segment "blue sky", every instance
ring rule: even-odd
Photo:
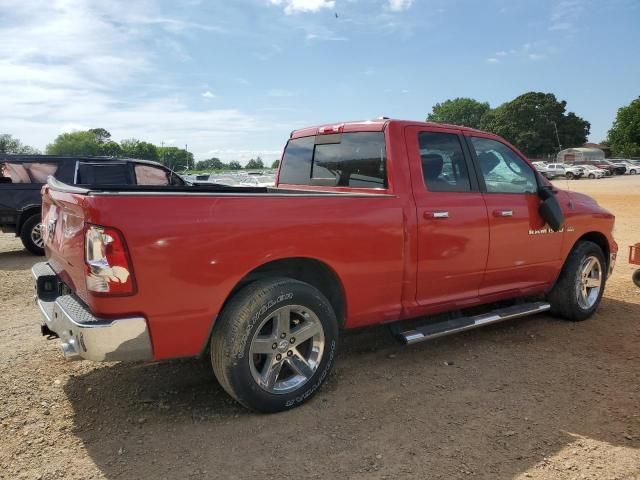
[[[592,123],[591,141],[603,140],[618,108],[640,95],[640,2],[636,0],[466,0],[321,0],[145,1],[1,0],[0,11],[0,133],[9,133],[42,150],[60,132],[95,127],[107,128],[116,140],[130,137],[189,148],[199,160],[213,156],[244,161],[258,154],[269,160],[278,157],[290,130],[313,124],[385,116],[423,120],[435,102],[466,95],[495,106],[529,90],[551,92],[568,102],[568,108]]]

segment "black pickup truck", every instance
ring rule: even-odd
[[[20,237],[26,249],[37,255],[44,255],[43,240],[41,234],[41,187],[51,175],[66,184],[83,186],[148,185],[185,185],[185,180],[161,164],[150,161],[109,157],[32,155],[0,155],[0,228],[2,232],[14,233]]]

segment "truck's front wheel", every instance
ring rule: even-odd
[[[548,296],[552,313],[572,321],[580,321],[589,318],[597,308],[603,295],[607,272],[607,267],[602,249],[595,243],[588,241],[579,241],[568,256],[558,279]]]
[[[330,371],[337,346],[338,326],[335,313],[331,305],[321,292],[309,284],[292,279],[282,278],[256,281],[243,288],[231,299],[216,322],[211,342],[211,358],[214,371],[222,387],[243,406],[263,412],[277,412],[300,405],[316,393]]]

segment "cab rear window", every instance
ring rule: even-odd
[[[283,184],[336,186],[360,188],[387,188],[385,139],[383,132],[353,132],[350,133],[304,137],[290,140],[284,152],[279,182]]]

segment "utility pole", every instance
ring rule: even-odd
[[[556,136],[556,137],[558,143],[559,151],[563,150],[562,149],[562,146],[560,142],[557,126],[555,121],[552,121],[552,123],[553,123]]]

